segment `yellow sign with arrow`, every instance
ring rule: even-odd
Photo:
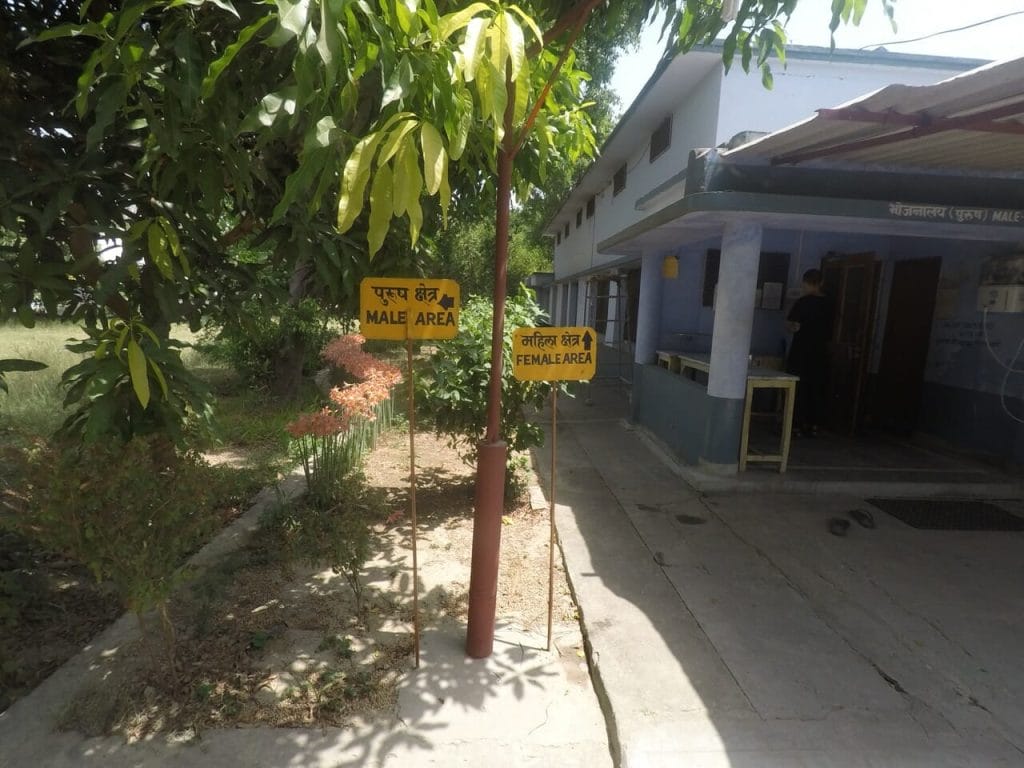
[[[527,327],[516,329],[513,333],[513,376],[520,380],[545,381],[574,380],[590,380],[596,372],[597,336],[593,329],[585,327]]]
[[[457,335],[459,319],[460,291],[458,284],[451,279],[430,279],[373,277],[363,279],[360,285],[360,333],[368,339],[404,340],[409,339],[451,339]]]

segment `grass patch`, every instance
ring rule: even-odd
[[[23,435],[39,436],[51,434],[65,418],[62,406],[63,394],[59,386],[62,372],[79,361],[82,356],[64,349],[68,339],[82,335],[76,326],[53,322],[40,322],[32,329],[9,323],[0,324],[0,358],[18,358],[34,360],[46,364],[49,368],[36,372],[8,374],[9,394],[0,393],[0,425]]]

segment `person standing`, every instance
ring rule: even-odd
[[[787,362],[787,371],[800,377],[797,387],[794,415],[797,435],[815,436],[822,425],[826,410],[829,365],[828,346],[832,336],[833,310],[832,302],[823,294],[823,276],[819,269],[809,269],[804,274],[802,280],[803,295],[795,302],[787,317],[787,328],[793,335]]]

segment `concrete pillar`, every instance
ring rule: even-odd
[[[746,390],[746,378],[752,333],[754,306],[762,236],[762,228],[758,224],[731,222],[724,227],[712,338],[708,394],[714,397],[743,400]]]
[[[634,362],[638,364],[651,364],[654,360],[658,342],[662,292],[661,287],[661,257],[651,253],[645,253],[642,259],[639,294],[639,308],[637,322]]]
[[[724,228],[713,328],[704,445],[701,454],[701,463],[716,471],[733,473],[737,471],[739,445],[754,313],[754,305],[763,229],[757,223],[731,222]]]

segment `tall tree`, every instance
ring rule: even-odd
[[[499,431],[502,325],[512,190],[524,201],[531,187],[543,183],[548,166],[594,152],[594,134],[581,104],[585,75],[577,67],[573,46],[593,16],[607,28],[639,29],[644,20],[664,13],[671,49],[681,51],[725,33],[723,55],[728,66],[738,54],[742,67],[758,66],[770,85],[769,55],[784,56],[784,22],[799,0],[561,0],[513,5],[490,0],[453,8],[432,0],[279,0],[237,8],[228,0],[125,0],[119,5],[82,4],[87,16],[80,24],[45,30],[36,40],[86,40],[91,51],[77,83],[76,112],[85,121],[84,148],[97,175],[113,161],[136,197],[113,214],[124,218],[110,233],[96,223],[112,217],[94,199],[94,185],[84,179],[50,206],[18,211],[27,190],[5,191],[3,225],[22,237],[5,269],[31,287],[42,258],[28,240],[33,227],[50,232],[58,219],[69,234],[47,257],[79,276],[92,269],[101,299],[145,290],[145,278],[136,275],[140,258],[155,286],[174,285],[180,303],[209,290],[202,280],[192,279],[180,232],[216,260],[224,249],[223,218],[231,220],[231,234],[261,226],[314,264],[337,263],[343,282],[381,251],[397,223],[415,245],[425,222],[424,199],[434,200],[444,221],[454,198],[494,185],[496,204],[494,275],[495,307],[487,427],[480,455],[472,596],[491,604],[470,614],[470,654],[490,654],[505,452]],[[120,271],[98,269],[95,258],[69,256],[58,247],[74,237],[119,236],[133,255],[120,261]],[[334,235],[324,239],[321,215],[342,168],[337,203],[337,230],[348,237],[346,259]],[[832,0],[833,29],[843,20],[859,20],[868,0]],[[334,259],[313,261],[321,248],[333,251]],[[890,15],[893,0],[879,0]]]

